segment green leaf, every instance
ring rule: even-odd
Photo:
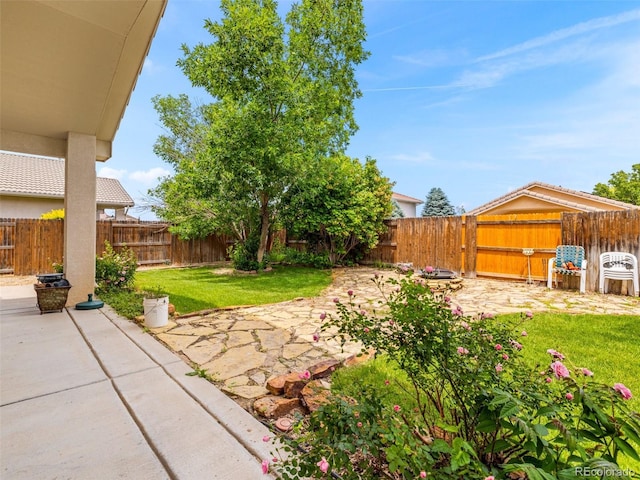
[[[617,447],[628,456],[637,461],[640,461],[640,457],[633,447],[626,441],[622,438],[618,437],[614,437],[613,440]]]
[[[505,403],[500,411],[500,417],[509,417],[516,414],[519,410],[519,409],[518,405],[514,402],[512,401],[508,401],[510,402]]]

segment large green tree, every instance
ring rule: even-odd
[[[190,130],[189,137],[198,140],[195,146],[181,140],[171,141],[178,134],[163,120],[169,131],[168,137],[160,139],[157,149],[170,155],[176,146],[193,148],[193,156],[187,158],[179,152],[172,162],[177,175],[167,180],[155,191],[164,200],[157,212],[164,218],[179,217],[191,225],[178,227],[191,236],[204,235],[221,226],[244,231],[241,235],[259,236],[257,259],[261,261],[266,249],[269,231],[281,205],[283,194],[294,184],[304,170],[345,149],[349,138],[357,129],[353,113],[353,101],[360,96],[353,69],[369,55],[362,47],[365,35],[361,0],[306,0],[293,4],[284,22],[277,13],[277,3],[272,0],[221,0],[222,19],[218,22],[207,20],[204,25],[214,41],[190,48],[183,44],[184,57],[177,62],[194,86],[204,87],[216,101],[198,110],[196,120],[183,101],[170,98],[156,99],[156,108],[167,109],[187,121],[191,117],[205,127]],[[201,214],[188,216],[190,207]]]
[[[456,209],[450,202],[442,189],[437,187],[431,189],[426,197],[425,204],[422,211],[422,217],[433,216],[449,216],[456,215]]]
[[[384,220],[391,214],[392,183],[382,175],[373,159],[367,158],[364,164],[345,155],[338,155],[328,158],[317,170],[307,172],[306,177],[287,193],[287,207],[285,211],[286,225],[288,231],[309,241],[313,249],[319,252],[327,252],[332,263],[339,263],[356,250],[368,250],[376,245],[380,234],[385,230]]]
[[[593,193],[600,196],[637,205],[640,205],[640,163],[632,165],[631,172],[626,172],[621,170],[612,174],[607,184],[601,183],[596,184],[594,188]]]

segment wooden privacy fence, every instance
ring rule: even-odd
[[[587,290],[597,290],[599,254],[606,251],[621,251],[635,254],[640,260],[640,209],[626,211],[583,213],[519,214],[495,216],[434,217],[387,220],[388,231],[380,238],[379,245],[365,257],[364,261],[390,264],[402,262],[412,263],[419,268],[430,265],[462,273],[469,278],[480,276],[518,280],[528,279],[529,271],[533,280],[546,281],[548,260],[555,255],[555,247],[560,244],[583,245],[588,263]],[[214,235],[201,239],[181,240],[169,232],[167,224],[150,222],[134,223],[98,221],[96,231],[96,252],[102,253],[106,239],[118,250],[126,245],[135,252],[140,265],[163,264],[183,265],[212,263],[227,260],[227,248],[233,243],[230,237]],[[64,220],[0,219],[0,272],[27,275],[52,271],[51,262],[63,262]],[[523,252],[524,248],[535,251],[528,261]],[[569,280],[568,286],[575,287]]]
[[[411,263],[419,269],[428,265],[452,270],[469,278],[480,276],[518,280],[526,280],[530,274],[532,280],[546,281],[548,260],[555,256],[555,247],[561,244],[583,245],[588,259],[587,290],[597,291],[599,254],[606,251],[621,251],[631,253],[640,258],[640,210],[580,213],[518,214],[494,216],[438,217],[387,220],[388,232],[381,237],[379,245],[365,257],[364,262],[401,263]],[[534,249],[528,261],[522,249]]]
[[[133,223],[106,221],[98,221],[96,227],[96,251],[98,255],[104,251],[105,241],[109,241],[116,251],[126,246],[135,252],[139,265],[165,264],[184,265],[189,264],[210,263],[227,260],[227,247],[232,243],[230,237],[214,235],[202,239],[182,240],[169,232],[167,224],[151,222]],[[52,271],[52,262],[62,263],[64,252],[64,220],[16,219],[0,219],[0,273],[12,273],[16,275],[30,275]]]

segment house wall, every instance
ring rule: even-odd
[[[417,216],[416,213],[416,204],[411,202],[407,202],[396,199],[395,200],[404,214],[405,218],[414,218]]]
[[[571,207],[554,203],[546,202],[540,199],[526,196],[521,196],[499,205],[481,214],[484,215],[499,215],[518,214],[541,213],[558,213],[565,212],[574,213],[582,211]],[[568,201],[575,201],[575,197],[573,199]]]
[[[34,198],[14,196],[0,196],[0,217],[5,218],[40,218],[41,214],[48,212],[54,209],[60,209],[64,208],[64,202],[62,199],[40,198]]]

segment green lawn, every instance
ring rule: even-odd
[[[152,289],[158,286],[169,295],[170,301],[181,314],[215,308],[242,305],[255,305],[282,302],[299,297],[315,297],[332,282],[331,271],[300,267],[287,267],[275,266],[272,271],[255,274],[234,273],[220,274],[218,269],[210,267],[155,269],[136,272],[136,288],[140,290]]]
[[[635,316],[599,315],[548,313],[539,313],[524,323],[523,327],[529,335],[518,340],[524,345],[523,356],[533,365],[540,364],[544,370],[550,362],[550,356],[545,352],[549,349],[555,349],[569,358],[568,366],[585,367],[594,372],[594,379],[606,384],[622,383],[632,390],[633,396],[630,402],[634,409],[640,411],[640,318]]]

